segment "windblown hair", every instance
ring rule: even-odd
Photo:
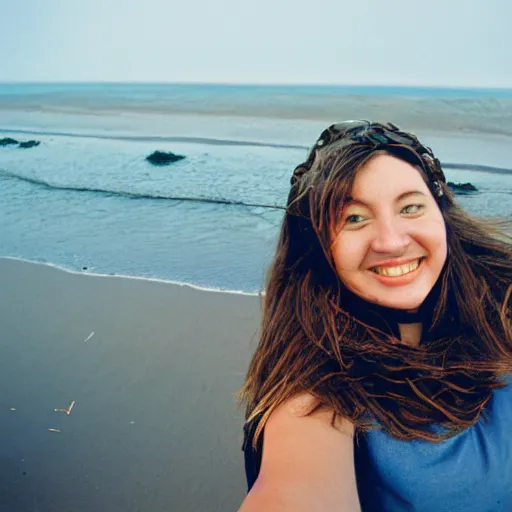
[[[512,345],[510,309],[512,286],[512,243],[503,229],[508,224],[474,219],[460,208],[445,183],[441,183],[443,195],[437,200],[446,225],[448,252],[447,260],[438,281],[439,295],[428,330],[428,341],[416,348],[403,344],[389,331],[358,319],[344,308],[343,295],[346,290],[337,274],[331,252],[332,228],[338,225],[340,212],[350,193],[357,171],[380,152],[358,144],[340,148],[334,144],[318,151],[312,166],[291,189],[274,259],[268,272],[259,342],[251,361],[244,384],[238,394],[239,401],[246,406],[246,425],[255,425],[251,444],[255,447],[267,420],[274,409],[287,399],[302,392],[308,392],[318,400],[308,415],[321,406],[333,411],[333,425],[337,416],[349,419],[358,431],[366,431],[377,426],[400,440],[424,439],[436,442],[454,435],[475,423],[481,416],[493,390],[506,385],[504,375],[512,373]],[[392,155],[411,161],[406,155],[393,150]],[[417,166],[432,191],[434,187],[423,171]]]

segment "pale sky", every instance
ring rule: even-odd
[[[279,83],[455,86],[470,87],[512,87],[512,0],[184,0],[180,2],[169,0],[2,0],[0,7],[0,81],[102,81]]]

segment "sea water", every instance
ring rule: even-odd
[[[361,118],[376,112],[421,134],[443,161],[448,180],[459,182],[471,181],[480,191],[458,200],[472,215],[512,217],[512,93],[505,91],[363,88],[133,84],[12,84],[0,86],[0,137],[10,136],[20,140],[36,139],[42,142],[35,148],[0,147],[0,255],[56,264],[75,271],[163,279],[207,288],[255,293],[261,291],[278,235],[292,171],[303,160],[322,127],[343,118],[342,110]],[[153,166],[144,158],[156,149],[184,155],[185,159],[164,167]],[[410,110],[412,104],[424,110],[422,116]]]

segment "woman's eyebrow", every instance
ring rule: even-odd
[[[411,191],[407,191],[402,193],[398,196],[396,197],[395,202],[398,202],[410,196],[415,195],[420,195],[426,197],[425,193],[418,190],[413,190]],[[368,207],[371,205],[371,202],[367,203],[360,199],[355,198],[348,195],[347,199],[346,204],[353,203],[361,204],[362,205]]]
[[[396,198],[396,201],[399,201],[408,197],[412,195],[420,195],[426,197],[426,195],[425,193],[418,190],[411,190],[413,191],[408,191],[401,194]]]

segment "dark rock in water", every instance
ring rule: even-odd
[[[29,141],[19,143],[19,148],[30,148],[38,146],[40,143],[40,141],[33,140],[29,140]]]
[[[448,182],[447,184],[450,189],[457,194],[458,193],[465,194],[478,191],[478,189],[472,184],[468,182],[469,183],[458,183]]]
[[[82,268],[83,271],[88,270],[88,267],[85,266],[83,267]]]
[[[41,141],[31,140],[24,142],[20,142],[12,138],[8,137],[6,138],[0,139],[0,146],[3,146],[18,145],[19,148],[30,148],[38,146],[40,142]]]
[[[0,139],[0,146],[17,145],[18,143],[18,141],[9,137],[7,138]]]
[[[154,165],[167,165],[183,159],[185,158],[185,156],[179,155],[169,152],[155,151],[145,159]]]

